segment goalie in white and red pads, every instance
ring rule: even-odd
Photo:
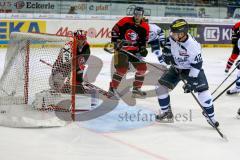
[[[70,93],[71,89],[70,81],[71,77],[71,68],[72,56],[71,49],[73,45],[71,41],[67,43],[66,43],[64,47],[65,48],[62,48],[58,56],[58,57],[53,66],[52,73],[52,88],[57,91],[63,93]],[[85,64],[88,59],[90,55],[90,46],[88,42],[87,41],[87,32],[83,30],[78,30],[74,32],[73,36],[76,37],[77,41],[77,54],[76,75],[76,82],[77,86],[76,87],[76,92],[78,93],[82,93],[82,95],[85,91],[82,84],[83,80],[83,74],[85,66]]]

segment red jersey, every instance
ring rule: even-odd
[[[131,44],[123,48],[126,50],[131,51],[138,51],[141,46],[146,46],[149,36],[149,24],[143,21],[138,25],[134,22],[134,17],[124,17],[116,23],[112,30],[112,42],[116,42],[119,38],[119,40],[125,40],[131,43]]]
[[[67,43],[66,43],[64,47],[61,50],[53,66],[53,71],[56,72],[64,72],[67,74],[69,74],[71,70],[71,66],[72,54],[71,50],[72,46],[72,42],[71,41]],[[87,41],[81,46],[77,46],[77,67],[76,65],[77,70],[82,70],[84,69],[84,65],[88,58],[89,58],[90,54],[90,46]]]
[[[232,30],[237,31],[235,30],[240,30],[240,22],[237,22],[232,28]]]
[[[237,22],[232,28],[232,44],[236,44],[239,38],[240,34],[239,35],[240,27],[240,22]]]

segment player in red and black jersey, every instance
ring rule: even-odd
[[[74,33],[75,38],[76,36],[77,42],[77,68],[76,66],[77,70],[77,84],[81,84],[83,81],[83,73],[85,66],[85,64],[88,59],[90,55],[90,46],[88,42],[87,41],[86,32],[82,30],[78,30],[78,31]]]
[[[147,67],[146,68],[146,63],[141,62],[139,59],[147,56],[146,44],[147,44],[149,32],[149,25],[143,20],[144,10],[142,7],[136,7],[134,10],[134,16],[130,17],[125,17],[118,21],[115,25],[112,30],[112,38],[111,40],[114,44],[114,67],[117,69],[113,75],[111,83],[110,81],[110,86],[109,91],[117,95],[116,90],[123,77],[126,73],[128,69],[129,61],[134,67],[136,69],[135,80],[133,83],[133,96],[137,97],[138,96],[146,96],[146,92],[141,91],[141,87],[143,83],[144,79],[144,75],[146,71]],[[123,51],[124,50],[128,51],[139,57],[137,58],[133,57]]]
[[[72,42],[71,41],[67,43],[66,43],[64,47],[61,50],[53,66],[52,73],[52,81],[53,83],[52,88],[62,93],[69,93],[71,88],[70,84],[71,74],[71,65],[72,55],[71,50],[72,46]],[[90,55],[90,46],[88,42],[87,43],[86,31],[80,30],[76,30],[78,31],[75,31],[73,36],[76,37],[77,43],[77,53],[76,80],[77,88],[76,86],[77,93],[84,93],[84,89],[82,85],[83,79],[83,74],[85,66],[85,64],[88,59]]]
[[[240,53],[238,46],[238,41],[240,37],[240,22],[237,22],[232,28],[232,40],[233,48],[232,53],[228,60],[225,70],[226,73],[228,73],[230,68],[231,68],[233,64],[239,55],[239,51]]]

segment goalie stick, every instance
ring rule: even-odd
[[[91,83],[87,81],[85,81],[83,82],[85,86],[91,88],[89,89],[94,89],[98,91],[98,92],[104,96],[108,97],[106,98],[116,99],[115,95],[113,93],[109,92],[108,92],[104,90],[99,87],[98,87],[95,85],[94,85]],[[40,58],[40,62],[41,62],[49,66],[49,67],[53,67],[53,65],[41,59]],[[78,86],[80,85],[75,85]]]

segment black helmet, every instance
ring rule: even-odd
[[[144,15],[144,8],[142,7],[135,7],[133,13],[133,15]]]
[[[189,26],[187,22],[183,19],[178,19],[173,22],[172,23],[170,26],[170,31],[174,33],[180,33],[181,32],[188,33]]]

